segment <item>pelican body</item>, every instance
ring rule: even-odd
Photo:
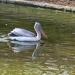
[[[42,28],[39,22],[35,22],[34,27],[36,34],[35,34],[32,32],[24,29],[18,28],[13,29],[8,35],[8,37],[10,40],[23,41],[30,41],[28,42],[33,41],[40,41],[41,39],[41,35],[45,36],[45,33],[44,33]]]

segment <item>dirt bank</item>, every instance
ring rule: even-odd
[[[41,7],[48,8],[61,10],[70,11],[75,11],[75,7],[71,5],[66,5],[58,3],[49,2],[43,1],[36,1],[24,0],[6,0],[5,2],[5,0],[2,2],[12,3],[24,5],[28,5]]]

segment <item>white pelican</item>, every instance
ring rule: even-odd
[[[10,37],[7,37],[11,40],[24,41],[37,41],[41,40],[41,33],[44,37],[48,38],[47,37],[44,32],[39,22],[35,22],[34,28],[36,32],[36,35],[32,32],[24,29],[18,28],[13,29],[9,34],[8,32],[8,36]],[[13,34],[13,35],[12,36],[12,34]]]

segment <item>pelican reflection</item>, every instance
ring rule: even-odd
[[[40,46],[40,42],[23,42],[15,41],[11,41],[7,44],[9,45],[9,49],[10,47],[14,53],[22,52],[25,51],[23,52],[33,50],[32,55],[32,59],[36,59],[40,54],[41,53]]]
[[[40,44],[41,46],[41,41],[35,42],[24,42],[16,41],[12,41],[6,40],[6,39],[1,37],[0,40],[0,42],[6,43],[13,52],[16,53],[22,52],[25,51],[23,52],[33,50],[32,55],[32,59],[33,59],[39,56],[41,52],[41,51],[40,47],[41,48]]]
[[[40,47],[40,42],[23,42],[15,41],[11,41],[8,43],[9,47],[14,51],[12,52],[17,52],[26,51],[34,49],[38,49],[39,45]]]

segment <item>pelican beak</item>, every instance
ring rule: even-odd
[[[47,39],[48,37],[45,33],[41,26],[42,25],[38,22],[35,22],[35,24],[38,24],[38,29],[40,32],[43,38]]]
[[[47,39],[48,39],[48,37],[44,31],[41,32],[41,33],[44,38]]]

